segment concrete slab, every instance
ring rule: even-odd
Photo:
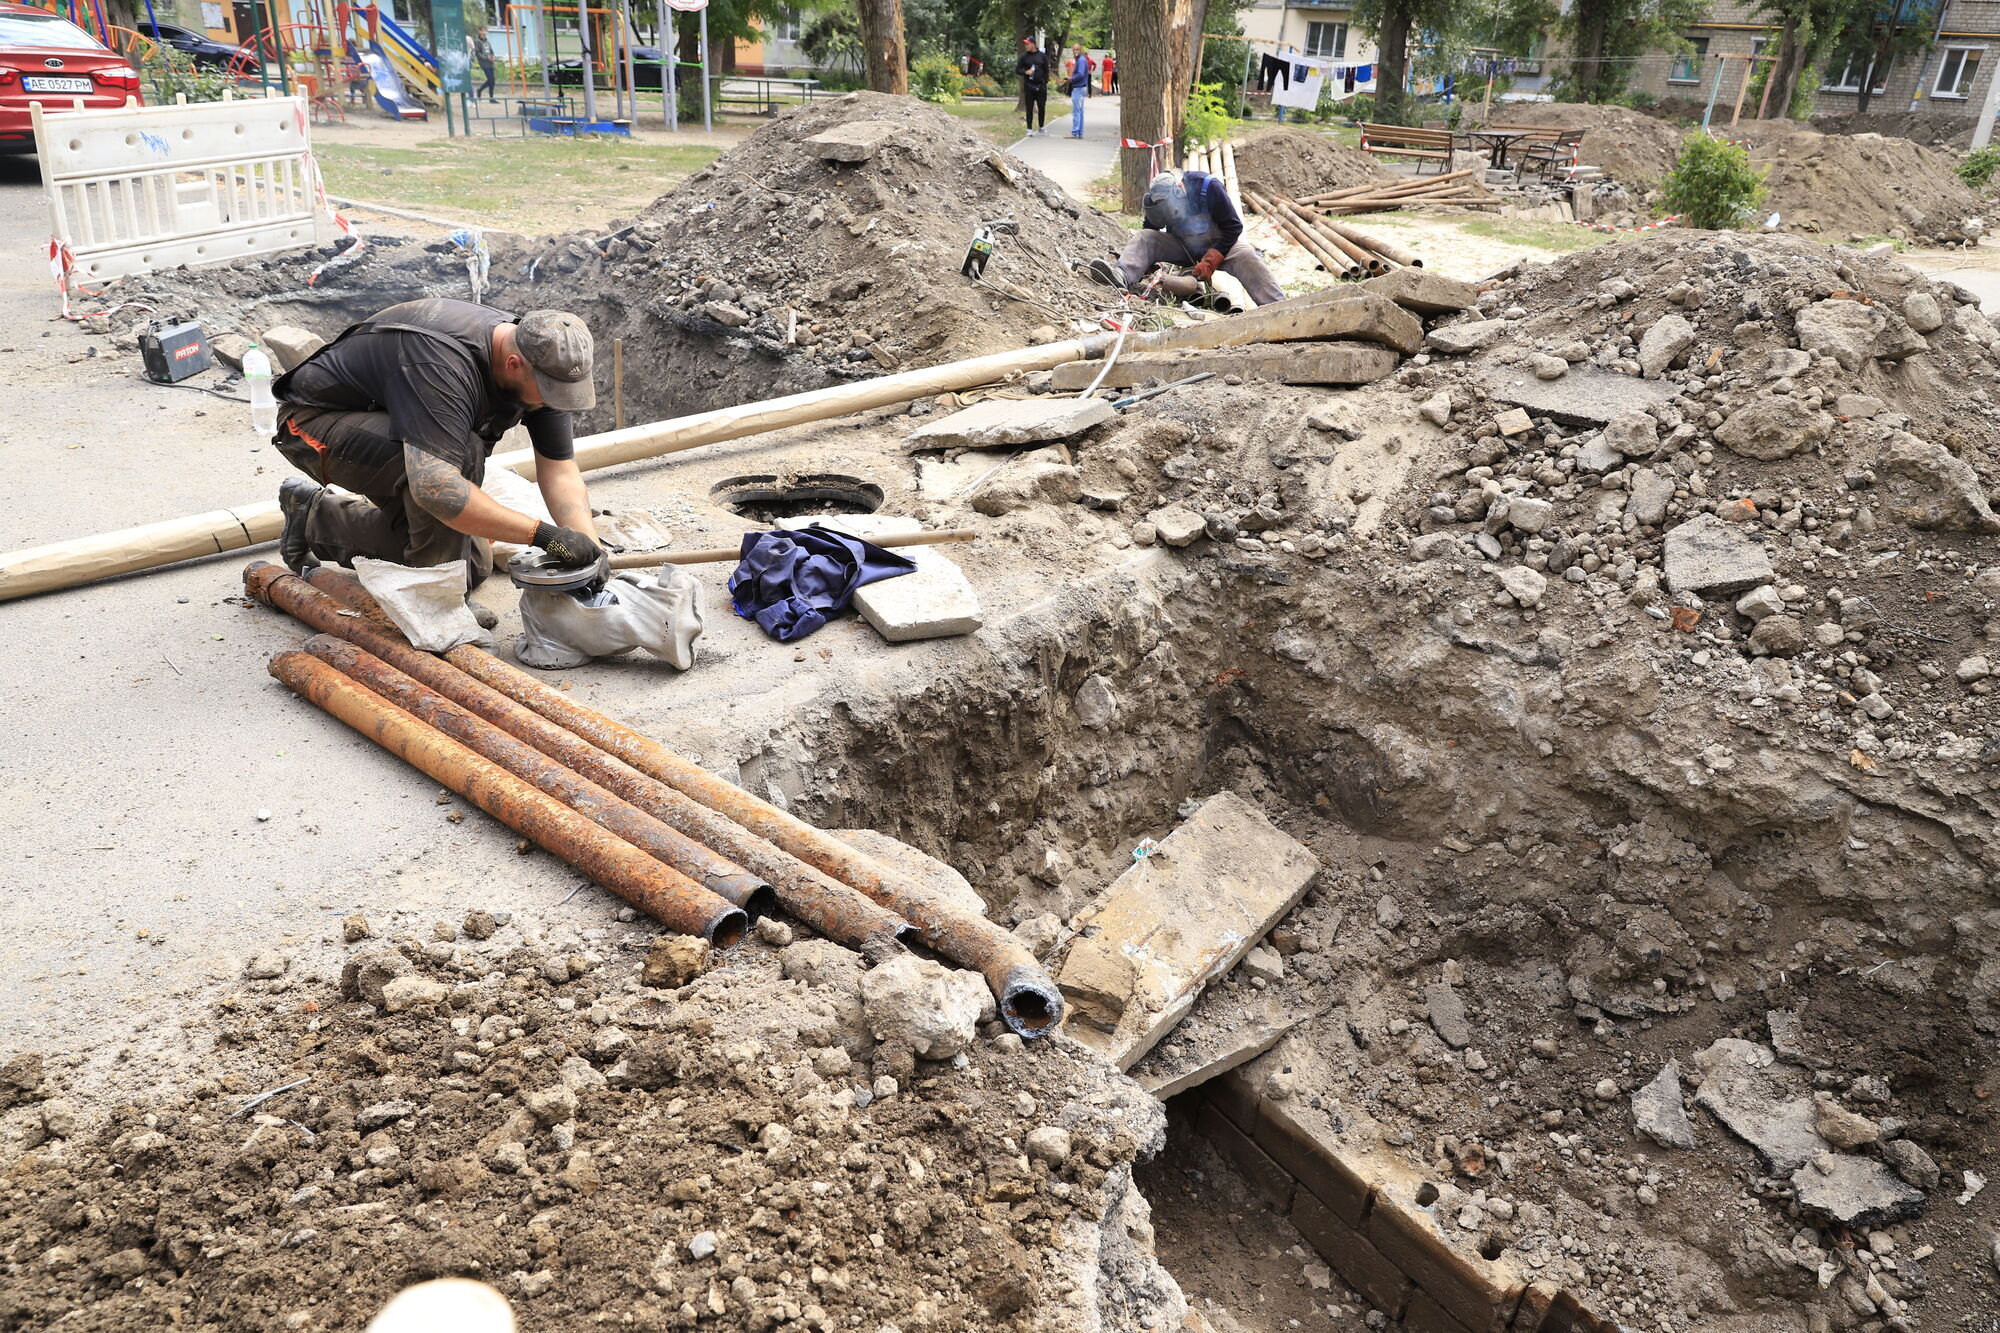
[[[905,547],[897,551],[917,563],[915,572],[865,586],[856,592],[852,601],[856,611],[888,641],[896,643],[974,633],[984,623],[977,596],[962,570],[937,547]],[[899,515],[840,515],[822,520],[823,526],[869,538],[924,530],[925,524]]]
[[[1367,279],[1360,284],[1361,289],[1384,296],[1407,309],[1428,315],[1444,314],[1472,308],[1477,303],[1478,286],[1423,269],[1403,268],[1390,273]]]
[[[992,398],[918,428],[905,438],[905,449],[910,452],[955,448],[1002,448],[1071,438],[1116,416],[1116,410],[1103,398],[1087,399],[1039,397],[1026,399]]]
[[[1227,790],[1208,799],[1199,811],[1123,874],[1075,923],[1079,931],[1056,977],[1073,1007],[1068,1029],[1075,1038],[1124,1070],[1129,1068],[1183,1018],[1210,981],[1226,973],[1297,902],[1321,864],[1307,848],[1271,825],[1260,810]]]
[[[1666,535],[1664,554],[1665,574],[1670,591],[1737,593],[1769,582],[1775,577],[1767,551],[1737,527],[1705,513],[1672,528]]]
[[[1135,1073],[1134,1077],[1146,1091],[1163,1101],[1230,1072],[1272,1048],[1288,1033],[1314,1014],[1300,1013],[1269,1021],[1252,1021],[1241,1023],[1225,1034],[1226,1039],[1172,1060],[1152,1059],[1143,1073]]]
[[[893,139],[901,127],[893,121],[853,121],[837,126],[805,140],[805,146],[822,159],[838,162],[857,163],[870,160],[883,145]]]
[[[1532,416],[1550,418],[1563,424],[1603,426],[1626,412],[1643,411],[1674,398],[1679,387],[1666,381],[1643,379],[1577,365],[1566,375],[1554,381],[1541,381],[1523,368],[1510,368],[1487,378],[1487,387],[1496,401],[1526,409]]]
[[[1202,352],[1160,353],[1132,353],[1119,358],[1105,375],[1104,386],[1119,389],[1138,387],[1152,381],[1164,382],[1203,372],[1231,374],[1285,384],[1362,384],[1386,378],[1401,362],[1395,350],[1370,343],[1336,341],[1264,345]],[[1051,387],[1059,393],[1085,390],[1103,368],[1102,361],[1077,361],[1054,368]]]

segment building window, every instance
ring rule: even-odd
[[[767,36],[775,42],[787,42],[796,43],[800,38],[801,24],[798,11],[794,9],[789,9],[784,12],[783,17],[771,23]]]
[[[1939,98],[1966,99],[1975,80],[1984,47],[1946,47],[1943,53],[1934,95]]]
[[[1310,57],[1333,59],[1344,58],[1348,29],[1348,24],[1325,22],[1308,22],[1305,54]]]
[[[1702,66],[1705,60],[1709,42],[1708,38],[1691,38],[1690,50],[1674,59],[1667,81],[1675,83],[1698,83]]]
[[[1844,65],[1836,71],[1829,65],[1830,79],[1822,85],[1822,91],[1842,93],[1858,93],[1863,70],[1872,64],[1872,56],[1863,54],[1849,56]],[[1886,92],[1886,67],[1874,70],[1872,93],[1878,95]]]

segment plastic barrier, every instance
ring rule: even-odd
[[[63,111],[32,104],[33,129],[50,210],[52,263],[65,299],[78,285],[184,265],[197,265],[330,243],[338,236],[310,144],[305,98],[269,97],[172,106]]]

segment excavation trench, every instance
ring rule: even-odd
[[[1296,582],[1229,555],[1200,562],[1158,606],[1140,597],[1066,621],[1052,614],[990,669],[939,680],[894,708],[842,706],[797,747],[744,764],[746,783],[790,790],[820,823],[881,828],[954,864],[987,896],[995,917],[1044,942],[1120,872],[1140,839],[1163,837],[1200,798],[1234,789],[1316,853],[1327,869],[1275,934],[1285,975],[1267,983],[1238,973],[1212,990],[1150,1061],[1226,1044],[1234,1026],[1298,1021],[1276,1050],[1172,1103],[1169,1148],[1142,1171],[1164,1260],[1189,1292],[1250,1328],[1282,1328],[1304,1308],[1359,1322],[1372,1306],[1430,1328],[1421,1286],[1353,1290],[1327,1275],[1289,1187],[1255,1179],[1268,1159],[1210,1134],[1204,1098],[1221,1093],[1279,1107],[1357,1169],[1394,1168],[1397,1196],[1492,1281],[1565,1289],[1600,1317],[1676,1328],[1801,1327],[1809,1309],[1841,1318],[1853,1231],[1798,1210],[1782,1175],[1695,1105],[1695,1057],[1723,1037],[1774,1044],[1813,1088],[1865,1109],[1946,1160],[1990,1145],[1976,1031],[1943,920],[1975,903],[1983,871],[1940,819],[1851,797],[1795,755],[1760,753],[1739,782],[1692,780],[1677,741],[1634,726],[1635,655],[1577,674],[1550,639],[1523,649],[1461,630],[1448,609],[1429,619],[1331,561]],[[1962,1266],[1906,1261],[1881,1287],[1922,1309],[1978,1308],[1977,1238],[1940,1215],[1936,1196],[1927,1215],[1880,1227],[1881,1243],[1961,1252]],[[1628,1099],[1672,1058],[1684,1072],[1697,1146],[1673,1151],[1635,1134]],[[1442,985],[1462,1008],[1454,1032],[1439,1012]],[[1714,1224],[1728,1207],[1748,1210],[1739,1228]]]

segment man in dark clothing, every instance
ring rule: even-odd
[[[1049,61],[1046,53],[1038,49],[1034,37],[1023,37],[1022,51],[1017,60],[1016,72],[1021,82],[1027,134],[1036,135],[1044,132],[1049,71]]]
[[[600,556],[586,490],[574,458],[571,413],[594,406],[591,333],[574,314],[543,310],[520,316],[469,302],[435,298],[398,304],[353,327],[273,384],[281,408],[274,446],[306,476],[289,478],[281,485],[281,557],[294,571],[321,560],[346,563],[361,555],[418,568],[466,559],[469,589],[492,572],[490,540],[540,547],[565,565],[588,565]],[[496,441],[516,424],[525,424],[536,456],[537,484],[554,522],[548,524],[503,506],[479,488]]]
[[[1115,267],[1101,258],[1092,262],[1088,270],[1098,281],[1137,292],[1158,264],[1190,265],[1194,279],[1206,283],[1218,268],[1238,279],[1251,299],[1260,306],[1282,301],[1285,296],[1258,250],[1242,240],[1243,222],[1222,181],[1203,172],[1166,170],[1153,177],[1143,198],[1144,224],[1127,242]]]

